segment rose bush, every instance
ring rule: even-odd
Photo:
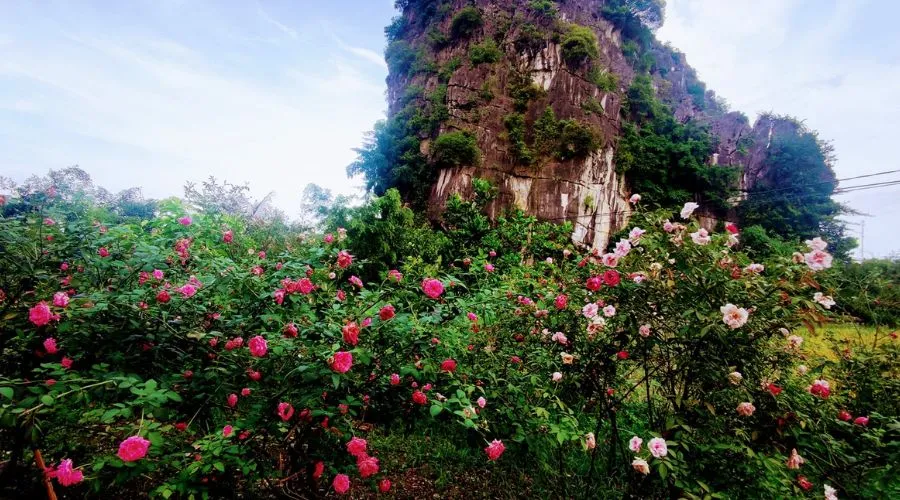
[[[739,231],[714,232],[700,227],[689,203],[675,224],[669,211],[635,213],[625,239],[612,243],[608,252],[571,249],[556,228],[542,232],[533,220],[516,213],[487,228],[477,216],[477,206],[457,206],[448,235],[461,243],[432,262],[412,253],[395,268],[381,269],[362,242],[370,233],[336,228],[324,235],[297,234],[284,227],[190,208],[175,199],[160,204],[152,219],[127,219],[82,200],[42,192],[7,199],[1,224],[0,317],[0,424],[8,464],[0,474],[7,477],[25,470],[32,449],[40,449],[57,468],[58,484],[86,495],[265,495],[283,488],[345,492],[391,488],[405,471],[390,468],[404,452],[378,436],[397,434],[414,443],[439,432],[478,458],[479,471],[533,478],[547,495],[738,496],[749,487],[767,498],[801,494],[805,486],[788,462],[794,449],[805,459],[800,468],[804,481],[845,491],[888,492],[897,426],[895,409],[860,397],[857,369],[820,363],[801,373],[802,344],[787,338],[800,326],[813,330],[829,313],[814,297],[818,273],[831,261],[818,241],[796,258],[778,257],[760,266],[738,251]],[[843,407],[871,420],[855,425],[836,418]],[[848,476],[858,458],[869,468],[852,482]],[[884,358],[884,368],[896,370],[896,359]]]

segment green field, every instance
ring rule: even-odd
[[[870,347],[879,343],[889,340],[889,334],[897,330],[882,327],[878,328],[871,326],[848,323],[836,323],[817,328],[814,335],[804,328],[798,329],[795,333],[804,337],[803,347],[805,352],[813,356],[819,356],[834,360],[838,359],[838,353],[835,349],[853,348],[860,345],[866,345]]]

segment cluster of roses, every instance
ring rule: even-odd
[[[666,457],[668,454],[667,444],[663,438],[657,437],[650,439],[646,447],[652,457],[659,459]],[[642,458],[636,455],[632,462],[633,469],[637,472],[645,475],[649,474],[650,470],[649,463],[646,458]],[[642,452],[643,440],[637,436],[633,436],[629,442],[629,449],[637,455]]]
[[[347,452],[352,456],[356,458],[357,464],[357,469],[361,477],[365,479],[371,477],[379,472],[379,460],[371,456],[367,453],[367,441],[363,438],[353,437],[346,445]],[[332,486],[335,492],[342,495],[348,492],[351,486],[348,474],[338,474],[333,479]],[[391,481],[387,479],[382,479],[378,484],[379,490],[384,493],[388,492],[391,487]],[[324,469],[324,463],[318,462],[313,476],[318,479]]]

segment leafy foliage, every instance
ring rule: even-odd
[[[739,205],[738,210],[743,225],[758,225],[786,239],[807,239],[819,234],[826,234],[837,248],[835,254],[842,256],[855,245],[843,236],[843,227],[835,218],[843,212],[842,207],[830,197],[838,183],[833,170],[833,148],[794,119],[793,126],[775,135],[763,161],[764,176],[756,181],[747,195],[747,199]]]
[[[588,126],[573,119],[563,120],[557,120],[552,108],[548,107],[534,124],[535,149],[542,154],[550,156],[562,161],[585,157],[599,146],[599,141],[595,132]]]
[[[708,165],[708,160],[712,151],[711,138],[708,131],[692,123],[682,124],[675,120],[669,109],[657,99],[649,77],[637,76],[627,92],[627,102],[624,111],[627,121],[624,125],[616,156],[617,169],[625,173],[633,190],[642,194],[645,200],[657,206],[675,206],[695,196],[707,207],[720,210],[724,209],[737,188],[737,170],[732,167]]]
[[[591,28],[574,24],[569,26],[563,35],[560,43],[562,51],[562,58],[570,65],[577,66],[598,57],[598,42],[596,36]]]
[[[469,59],[473,66],[476,66],[485,63],[491,64],[499,61],[503,54],[493,39],[488,39],[478,44],[472,45],[469,51]]]
[[[476,30],[480,29],[483,24],[482,12],[477,8],[473,6],[468,6],[459,10],[454,16],[451,22],[450,29],[451,37],[456,40],[470,37]]]
[[[694,243],[697,221],[664,232],[668,211],[636,213],[632,222],[646,229],[614,261],[574,251],[567,239],[572,226],[543,223],[516,211],[491,222],[482,213],[497,191],[485,181],[475,180],[472,199],[451,199],[442,232],[420,222],[393,190],[361,207],[332,206],[324,223],[335,234],[299,236],[287,227],[239,216],[195,210],[176,199],[162,202],[157,217],[141,221],[123,218],[85,198],[71,199],[44,192],[23,192],[7,200],[0,218],[0,343],[0,443],[7,458],[1,480],[16,477],[19,493],[43,487],[40,474],[24,472],[32,449],[39,449],[51,465],[70,457],[85,472],[83,481],[65,491],[69,496],[272,497],[282,485],[295,490],[325,489],[338,474],[349,474],[354,493],[375,487],[376,480],[411,473],[410,452],[429,440],[429,454],[414,453],[423,469],[482,474],[485,442],[501,441],[506,449],[486,473],[488,494],[518,491],[525,476],[536,497],[738,497],[750,490],[768,499],[800,495],[795,473],[864,496],[891,497],[898,447],[896,341],[883,335],[875,347],[858,348],[837,363],[812,360],[778,332],[825,321],[828,313],[810,299],[820,277],[789,256],[773,256],[762,271],[749,271],[750,257],[731,249],[732,235],[714,232],[705,243]],[[368,439],[366,456],[378,456],[380,466],[371,478],[347,450],[351,437]],[[140,436],[149,442],[148,456],[125,463],[115,449],[127,436]],[[625,451],[631,435],[665,441],[666,454]],[[744,322],[729,325],[720,308],[728,303],[747,308]],[[812,379],[832,381],[830,398],[809,394]],[[435,299],[423,294],[423,278],[439,278],[443,290]],[[784,466],[792,447],[807,460],[799,472]],[[869,418],[865,426],[838,420],[841,408]],[[336,360],[338,353],[352,353],[353,361],[342,374]],[[647,461],[647,476],[631,468],[635,455]],[[734,411],[741,401],[756,406],[749,416]],[[48,317],[32,312],[40,301],[49,302]],[[399,274],[383,273],[400,259]],[[728,376],[734,370],[744,374],[737,384]],[[290,404],[294,412],[281,413],[279,403]],[[322,478],[311,473],[322,461]],[[303,277],[310,287],[294,289]]]
[[[439,168],[450,168],[462,166],[474,166],[479,163],[481,154],[477,144],[476,137],[471,132],[465,131],[455,131],[442,134],[434,141],[430,152],[432,160],[435,166]]]

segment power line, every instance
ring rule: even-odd
[[[829,196],[885,187],[889,187],[895,185],[900,185],[900,180],[868,184],[835,189]],[[616,215],[623,215],[632,213],[632,210],[619,210],[621,211],[601,212],[567,217],[547,218],[541,218],[542,221],[551,221],[568,220],[593,217],[602,217]],[[790,197],[795,200],[813,197],[820,197],[823,195],[816,193],[807,193],[793,196]],[[745,200],[741,204],[745,206],[749,204],[770,202],[775,200],[769,199],[770,200],[756,198],[752,200]],[[702,215],[704,217],[718,221],[725,221],[724,219],[720,219],[709,215]],[[853,179],[849,177],[847,180]]]
[[[900,168],[896,170],[891,170],[857,176],[825,181],[820,181],[812,183],[806,184],[807,186],[811,185],[836,184],[845,181],[871,177],[885,175],[900,172]],[[799,186],[788,186],[786,187],[759,191],[741,190],[739,191],[752,194],[756,196],[773,192],[777,192],[795,189]]]

